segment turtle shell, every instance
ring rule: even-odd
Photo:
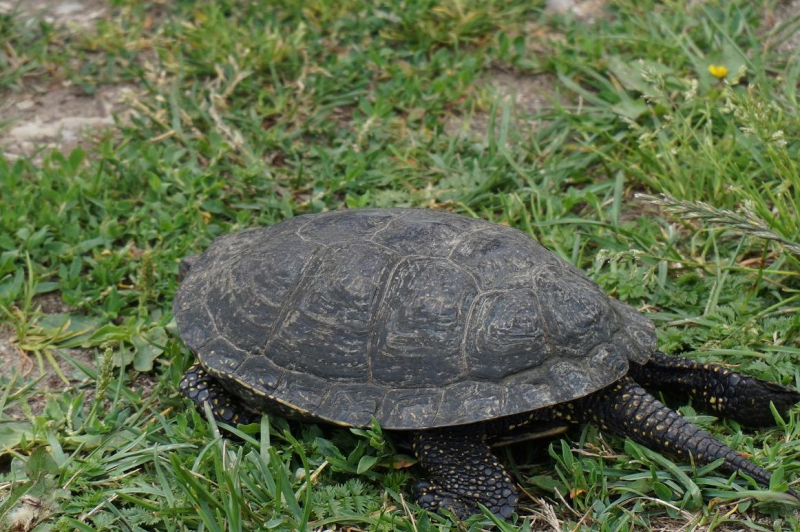
[[[359,209],[296,217],[274,226],[250,229],[216,239],[191,267],[174,299],[174,311],[180,334],[203,366],[252,410],[271,410],[349,426],[367,426],[374,416],[385,429],[420,429],[471,423],[532,410],[575,399],[609,385],[627,373],[629,361],[645,363],[656,350],[653,324],[630,307],[612,299],[578,270],[517,229],[441,211],[421,209]]]

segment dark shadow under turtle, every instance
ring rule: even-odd
[[[173,306],[181,336],[198,359],[181,380],[181,392],[199,408],[207,401],[216,419],[232,425],[254,421],[262,411],[297,419],[356,427],[367,427],[374,416],[385,430],[411,434],[415,454],[430,476],[413,487],[419,505],[430,510],[447,508],[462,518],[477,512],[479,502],[504,519],[515,511],[519,497],[516,484],[491,452],[491,444],[548,426],[590,422],[656,450],[704,464],[723,458],[722,470],[743,473],[769,487],[770,474],[662,404],[643,388],[687,393],[701,407],[752,427],[773,424],[770,402],[783,414],[800,399],[798,391],[722,368],[658,352],[653,324],[632,308],[609,297],[579,271],[518,230],[445,212],[420,209],[363,209],[297,217],[272,227],[251,229],[217,239],[206,252],[181,264],[182,283]]]

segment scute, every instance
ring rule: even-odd
[[[300,414],[314,415],[318,408],[332,387],[332,383],[316,376],[299,372],[287,372],[285,376],[278,384],[274,396],[284,403],[289,405],[293,405]]]
[[[205,305],[205,297],[210,286],[204,279],[196,276],[189,275],[183,282],[173,301],[173,309],[180,332],[181,337],[188,347],[196,353],[205,345],[218,335],[213,325],[213,320]]]
[[[538,367],[544,363],[549,352],[549,343],[546,336],[544,319],[537,303],[535,292],[530,289],[515,289],[511,290],[484,293],[477,298],[469,324],[466,341],[467,365],[469,369],[469,377],[474,379],[498,381],[512,375],[517,375]]]
[[[322,249],[322,245],[306,242],[298,242],[294,233],[281,231],[274,234],[264,234],[251,254],[243,254],[242,259],[238,264],[237,271],[243,275],[237,278],[244,293],[251,293],[256,297],[279,309],[288,299],[305,273],[312,257]]]
[[[616,300],[610,299],[618,315],[623,328],[628,337],[634,341],[629,355],[629,359],[640,364],[644,364],[649,360],[650,356],[657,349],[657,342],[654,324],[648,319],[634,309],[627,305]]]
[[[391,249],[404,256],[446,257],[451,253],[454,246],[469,233],[482,227],[488,227],[485,221],[461,217],[454,217],[450,214],[442,211],[420,209],[415,211],[407,211],[375,234],[372,240],[376,243]]]
[[[243,364],[248,357],[249,353],[238,348],[223,337],[218,336],[203,346],[203,352],[206,358],[214,360],[214,370],[220,373],[229,374],[234,374],[239,367]]]
[[[336,419],[338,423],[357,426],[366,426],[370,424],[372,418],[376,415],[386,393],[386,389],[382,386],[359,384],[334,384],[331,389],[318,408],[316,414],[326,418]]]
[[[505,400],[508,392],[505,387],[492,382],[474,381],[461,381],[450,386],[445,394],[435,422],[436,425],[460,424],[470,423],[474,418],[489,419],[502,415],[505,409]]]
[[[325,322],[343,329],[366,332],[369,328],[380,291],[393,264],[396,260],[396,256],[380,247],[369,243],[329,246],[319,260],[319,265],[311,275],[303,279],[290,306],[321,322]]]
[[[206,369],[254,410],[269,409],[283,415],[365,427],[374,415],[385,429],[417,429],[470,423],[540,408],[588,394],[619,379],[627,372],[629,361],[646,362],[656,349],[653,323],[627,305],[610,298],[579,271],[518,230],[444,212],[421,209],[363,209],[297,217],[271,227],[251,229],[217,239],[192,266],[175,297],[174,310],[180,334]]]
[[[435,427],[437,416],[440,410],[443,398],[447,389],[443,387],[429,387],[425,388],[389,388],[377,413],[376,418],[380,420],[392,420],[392,424],[398,427]]]
[[[246,386],[253,389],[257,389],[267,395],[274,394],[279,382],[284,376],[286,371],[276,365],[268,358],[264,356],[251,356],[242,363],[237,369],[234,378]]]
[[[397,215],[394,210],[364,209],[347,211],[347,216],[342,216],[343,211],[339,211],[328,213],[314,217],[307,224],[302,227],[298,233],[302,238],[326,245],[347,242],[362,242],[369,239],[380,230],[386,227]]]
[[[258,353],[266,340],[265,325],[269,326],[270,317],[274,314],[269,306],[261,305],[264,314],[252,313],[253,320],[257,320],[261,323],[249,320],[246,316],[252,308],[243,308],[240,303],[240,291],[232,285],[231,278],[223,278],[216,284],[212,285],[207,296],[205,305],[208,310],[218,334],[234,344],[241,349],[249,352]]]
[[[608,342],[617,327],[616,315],[612,310],[610,299],[591,283],[580,278],[564,282],[563,273],[555,268],[545,268],[537,274],[534,281],[534,290],[553,346],[558,346],[559,354],[581,358],[591,351],[594,346]]]
[[[368,244],[336,245],[328,248],[315,257],[307,275],[303,277],[286,307],[285,314],[277,320],[272,334],[265,347],[265,353],[280,367],[333,380],[365,380],[368,376],[367,360],[372,320],[379,302],[379,295],[394,259],[394,255],[377,245]]]
[[[461,347],[466,328],[466,314],[478,290],[472,278],[468,273],[455,268],[445,259],[404,259],[399,263],[387,285],[385,298],[377,318],[375,346],[371,357],[370,372],[375,381],[389,387],[414,387],[439,386],[460,380],[466,369]]]
[[[557,402],[568,401],[576,397],[582,397],[603,386],[602,380],[593,378],[595,371],[579,361],[575,361],[564,359],[558,359],[553,361],[548,370],[548,381],[551,393]]]
[[[481,229],[468,234],[456,247],[450,256],[451,260],[474,273],[483,290],[529,287],[533,276],[540,268],[550,265],[558,267],[563,261],[544,248],[540,244],[518,230],[495,225],[486,225]]]

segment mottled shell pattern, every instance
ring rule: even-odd
[[[374,415],[385,429],[420,429],[465,424],[528,411],[581,397],[612,383],[627,373],[629,361],[647,362],[656,348],[653,324],[630,307],[611,298],[579,271],[519,230],[442,211],[419,209],[358,209],[295,217],[275,226],[250,229],[216,239],[191,268],[174,299],[174,311],[181,336],[205,368],[252,410],[278,410],[286,414],[351,426],[367,426]]]

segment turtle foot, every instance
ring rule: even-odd
[[[248,424],[255,422],[257,417],[242,407],[240,403],[234,398],[210,375],[204,370],[200,364],[196,363],[188,369],[182,378],[179,385],[182,395],[193,403],[199,412],[204,412],[204,403],[208,403],[215,420],[232,426]]]

